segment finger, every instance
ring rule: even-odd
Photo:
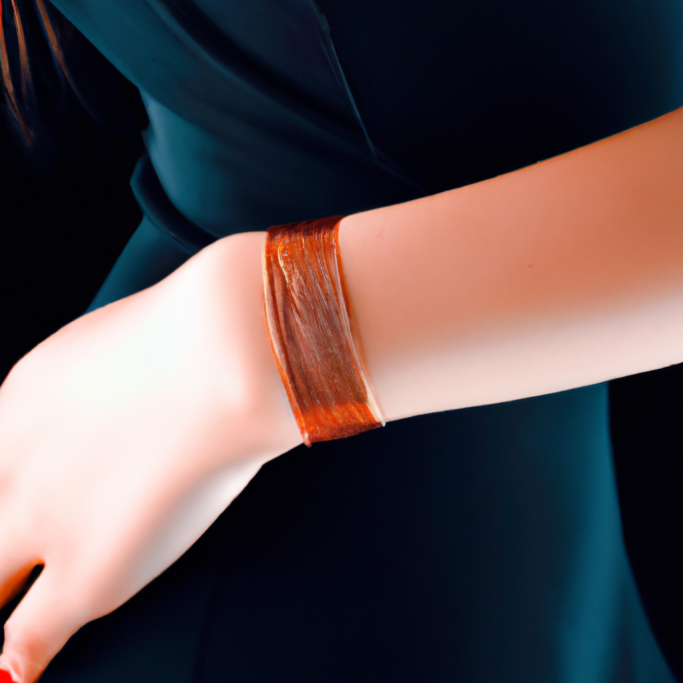
[[[0,668],[11,672],[15,683],[33,683],[74,632],[88,620],[80,615],[81,611],[62,588],[55,572],[51,572],[47,567],[21,601],[5,625],[5,642],[0,661]]]
[[[13,561],[9,561],[0,554],[0,562],[2,565],[0,568],[0,618],[4,607],[11,601],[21,594],[22,590],[27,590],[32,582],[31,577],[36,567],[36,562],[28,562],[24,559],[20,560],[18,558]],[[37,574],[33,579],[37,578]]]

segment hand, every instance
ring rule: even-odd
[[[0,602],[4,603],[20,589],[33,566],[45,565],[41,574],[5,625],[5,644],[0,663],[20,683],[32,683],[75,631],[88,621],[114,610],[170,565],[199,537],[267,461],[302,442],[286,400],[265,328],[261,289],[261,247],[264,233],[247,233],[226,238],[205,249],[158,285],[86,315],[58,331],[19,362],[0,389]]]

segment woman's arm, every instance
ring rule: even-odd
[[[568,389],[683,361],[683,108],[654,121],[545,162],[480,183],[411,202],[349,216],[340,223],[340,248],[352,315],[378,401],[388,419],[509,400]]]
[[[78,319],[47,339],[18,363],[0,389],[0,604],[17,591],[36,563],[45,568],[6,624],[0,679],[32,683],[73,632],[88,621],[115,609],[183,553],[242,489],[266,461],[301,443],[272,355],[263,314],[261,255],[264,233],[232,235],[203,250],[161,283]],[[624,134],[503,177],[422,200],[351,216],[341,222],[340,243],[353,321],[381,407],[389,419],[560,390],[683,360],[683,191],[683,113],[677,112]]]

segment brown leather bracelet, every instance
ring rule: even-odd
[[[274,356],[295,418],[306,444],[351,436],[385,424],[368,380],[363,372],[352,334],[344,291],[341,263],[338,247],[338,230],[342,215],[268,228],[263,255],[264,295],[267,322]]]

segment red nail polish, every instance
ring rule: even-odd
[[[8,671],[0,669],[0,683],[14,683],[11,675]]]

